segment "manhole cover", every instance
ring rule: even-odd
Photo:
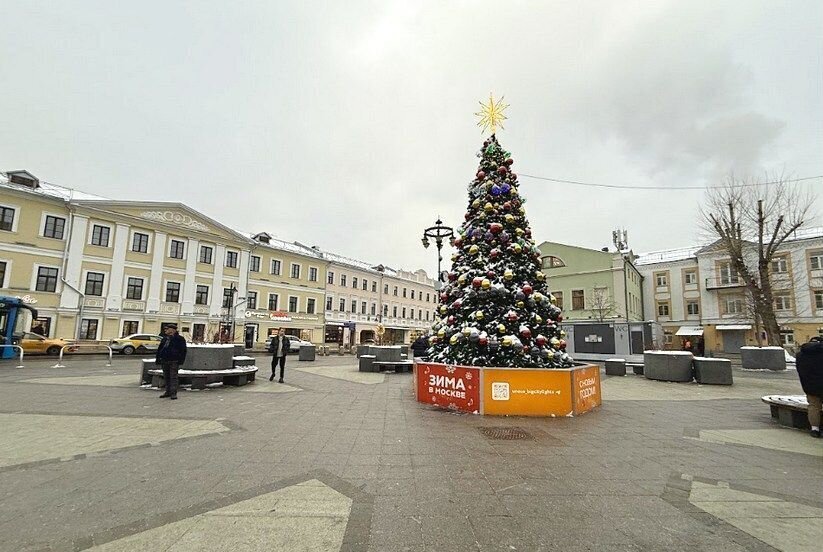
[[[522,428],[518,427],[479,427],[480,430],[483,435],[489,439],[500,440],[534,440],[534,437],[528,432]]]

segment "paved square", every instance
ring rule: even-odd
[[[734,387],[657,383],[635,376],[603,377],[603,407],[576,419],[486,418],[436,410],[414,402],[410,374],[360,374],[353,357],[322,357],[312,363],[288,359],[285,385],[261,377],[249,386],[180,393],[179,401],[158,400],[159,391],[138,387],[139,361],[119,356],[111,368],[99,357],[74,357],[61,370],[46,359],[27,359],[24,370],[0,363],[0,551],[140,550],[497,551],[667,550],[770,551],[818,550],[823,537],[823,441],[774,424],[760,395],[801,392],[794,373],[744,373],[736,369]],[[532,440],[495,440],[479,429],[519,427],[533,436]]]

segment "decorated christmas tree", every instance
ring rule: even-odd
[[[520,196],[517,176],[512,170],[513,158],[500,144],[495,135],[496,128],[504,120],[502,99],[495,102],[491,97],[489,103],[483,105],[480,125],[493,131],[478,153],[480,163],[475,177],[469,185],[468,206],[465,219],[453,243],[455,250],[447,280],[440,292],[439,319],[434,324],[428,355],[431,362],[479,366],[558,368],[571,366],[572,360],[565,350],[564,332],[559,327],[562,316],[541,269],[541,255],[532,238],[532,233],[524,210],[525,199]]]

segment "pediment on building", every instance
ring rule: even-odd
[[[107,214],[111,216],[124,218],[123,222],[133,225],[141,224],[134,219],[143,220],[148,227],[160,225],[168,230],[183,233],[192,233],[209,234],[215,239],[248,241],[248,237],[181,203],[159,202],[103,201],[82,201],[75,204],[90,210]]]

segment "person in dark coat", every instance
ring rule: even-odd
[[[820,427],[823,405],[823,337],[814,337],[807,343],[802,345],[796,357],[796,367],[802,388],[807,397],[808,407],[808,417],[811,428],[811,436],[821,438]]]
[[[168,324],[163,329],[164,336],[158,348],[156,355],[156,363],[162,365],[165,383],[165,391],[159,398],[169,398],[173,400],[177,400],[178,378],[179,365],[185,361],[187,350],[186,340],[178,333],[176,324]]]
[[[413,342],[412,347],[413,357],[417,358],[420,357],[425,357],[426,352],[429,346],[428,337],[425,335],[421,335]]]
[[[288,354],[290,346],[289,337],[285,335],[285,330],[281,328],[277,335],[273,336],[270,346],[270,350],[273,354],[271,365],[272,371],[270,381],[274,381],[277,364],[280,366],[280,372],[279,383],[284,383],[284,370],[287,353]]]

